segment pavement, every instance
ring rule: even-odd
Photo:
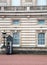
[[[24,55],[21,54],[19,55],[20,54],[17,54],[13,55],[0,55],[0,65],[47,65],[47,55],[30,55],[32,54],[29,55],[22,54]]]

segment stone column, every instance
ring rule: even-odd
[[[11,6],[12,2],[12,0],[7,0],[7,6]]]

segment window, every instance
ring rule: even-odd
[[[20,6],[20,0],[12,0],[12,6]]]
[[[20,36],[19,32],[15,32],[17,33],[13,33],[13,44],[19,44],[20,40]]]
[[[44,45],[45,43],[45,33],[39,33],[38,36],[38,45]]]
[[[45,20],[38,20],[38,24],[43,24],[41,25],[45,24]]]
[[[37,4],[38,6],[42,6],[46,5],[46,0],[37,0]]]
[[[32,2],[32,0],[25,0],[25,2]]]
[[[13,20],[13,24],[18,25],[19,24],[19,20]]]

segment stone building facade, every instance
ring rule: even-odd
[[[6,34],[6,38],[9,34],[10,35],[13,37],[13,47],[17,48],[16,47],[18,48],[16,49],[22,49],[20,48],[28,50],[30,49],[31,50],[35,49],[33,50],[37,49],[42,50],[46,50],[47,46],[47,5],[46,7],[47,3],[47,0],[45,0],[46,2],[45,4],[45,1],[42,5],[38,5],[38,0],[21,0],[21,5],[19,6],[11,6],[11,0],[4,0],[6,4],[5,4],[2,6],[1,4],[0,9],[0,43],[1,45],[4,41],[3,36],[4,31]],[[0,0],[1,1],[4,3],[3,0]]]

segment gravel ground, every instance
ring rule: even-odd
[[[47,65],[47,55],[0,55],[0,65]]]

